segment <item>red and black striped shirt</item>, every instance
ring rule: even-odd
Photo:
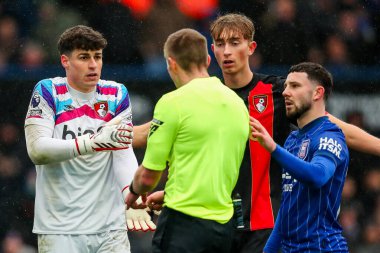
[[[239,178],[233,194],[239,193],[242,199],[242,204],[244,219],[244,230],[255,230],[273,228],[274,224],[274,215],[276,215],[279,208],[281,195],[281,169],[278,163],[271,159],[271,155],[257,142],[248,140],[247,146],[241,167]],[[266,75],[255,73],[250,83],[243,87],[234,90],[245,102],[249,110],[249,114],[260,121],[278,144],[283,145],[291,129],[291,122],[286,118],[285,103],[282,94],[284,87],[285,78],[276,76]]]

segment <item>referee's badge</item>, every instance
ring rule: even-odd
[[[305,159],[305,158],[307,155],[309,149],[310,139],[306,139],[308,140],[303,140],[303,141],[300,148],[298,153],[298,157],[301,159]]]
[[[148,137],[150,137],[164,122],[161,121],[157,119],[153,118],[153,120],[151,122],[150,129]]]
[[[264,112],[267,107],[268,103],[268,96],[266,95],[257,95],[253,97],[253,104],[256,110],[260,113]]]

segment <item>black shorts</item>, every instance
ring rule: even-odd
[[[252,231],[236,230],[234,231],[233,240],[230,253],[262,253],[265,245],[271,233],[272,229],[263,229],[261,230]]]
[[[226,253],[230,252],[230,248],[232,241],[233,226],[231,220],[225,224],[221,224],[215,221],[198,218],[187,215],[169,208],[164,207],[158,219],[157,228],[152,241],[152,253],[194,253],[209,252]]]

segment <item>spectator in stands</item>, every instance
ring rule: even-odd
[[[13,17],[9,16],[2,16],[0,19],[0,56],[2,59],[1,61],[6,65],[9,63],[15,63],[17,62],[20,42],[18,32],[19,27],[17,21]]]
[[[343,229],[343,234],[346,238],[349,245],[349,249],[355,248],[360,241],[361,231],[361,222],[359,221],[362,217],[363,213],[363,207],[361,203],[357,197],[357,183],[356,179],[349,175],[346,178],[346,179],[342,194],[341,208],[340,215],[340,219],[339,219]]]
[[[34,69],[42,67],[44,63],[46,56],[46,54],[41,45],[31,40],[27,40],[24,44],[21,50],[20,55],[20,62],[21,66],[27,69]]]
[[[325,48],[327,56],[326,64],[330,66],[331,67],[341,67],[348,66],[351,62],[351,61],[348,54],[346,42],[339,36],[337,35],[332,35],[328,37],[326,41]]]
[[[2,248],[1,253],[37,253],[37,250],[33,247],[29,245],[25,244],[21,234],[17,231],[11,230],[6,235],[2,243]]]
[[[60,56],[57,50],[57,41],[61,33],[68,28],[75,25],[81,24],[85,24],[85,21],[77,11],[71,8],[62,6],[59,1],[41,0],[38,6],[38,20],[37,24],[33,27],[32,32],[32,38],[40,43],[43,47],[46,54],[46,59],[47,63],[59,64],[58,60]]]
[[[364,228],[362,243],[362,245],[358,248],[357,253],[378,253],[380,248],[380,228],[379,224],[376,224],[369,222]]]
[[[271,5],[267,17],[267,21],[264,28],[265,30],[264,39],[262,44],[265,49],[263,52],[265,63],[279,64],[283,64],[287,65],[299,62],[304,61],[307,53],[306,46],[307,48],[305,33],[298,24],[300,20],[297,20],[297,6],[294,0],[276,0]]]

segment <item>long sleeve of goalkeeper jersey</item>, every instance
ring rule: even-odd
[[[32,161],[37,165],[42,164],[47,164],[55,162],[59,162],[71,159],[76,156],[76,151],[75,140],[63,140],[50,137],[53,135],[53,129],[46,126],[38,125],[34,124],[32,125],[27,125],[25,128],[25,135],[28,153]]]
[[[295,177],[299,181],[309,184],[314,187],[319,188],[323,186],[333,175],[335,171],[336,167],[336,163],[331,157],[327,156],[318,155],[314,156],[310,162],[307,162],[297,157],[290,153],[285,149],[278,145],[277,145],[275,150],[272,153],[272,155],[288,173]]]
[[[281,218],[281,212],[278,212],[278,215],[276,220],[275,225],[272,231],[270,236],[267,241],[264,248],[264,253],[277,253],[281,247],[281,245],[282,235],[281,237],[279,226]]]
[[[127,194],[129,192],[125,190],[127,185],[128,186],[129,186],[131,182],[138,167],[138,163],[132,147],[131,148],[124,150],[112,151],[113,153],[113,167],[115,174],[117,182],[120,188],[120,190],[123,194],[123,195],[124,200]]]

